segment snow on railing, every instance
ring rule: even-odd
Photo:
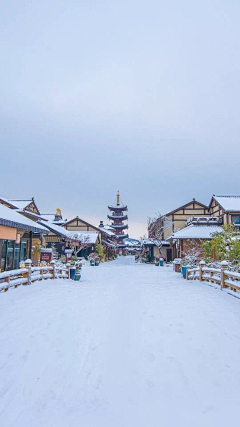
[[[228,270],[228,264],[225,260],[221,264],[221,268],[214,268],[206,266],[205,262],[201,261],[198,267],[193,268],[187,267],[186,280],[195,280],[206,281],[210,283],[214,283],[218,285],[223,289],[226,288],[230,288],[231,291],[235,292],[240,291],[240,273],[235,272]]]
[[[68,264],[64,267],[56,266],[55,261],[51,261],[50,266],[38,266],[36,267],[32,266],[31,260],[25,260],[25,268],[14,270],[7,271],[0,273],[0,292],[6,292],[10,288],[15,288],[21,285],[29,285],[36,281],[50,279],[54,279],[61,278],[66,279],[70,277],[70,264]]]
[[[199,217],[193,216],[186,220],[186,221],[185,225],[188,226],[192,224],[203,225],[211,225],[216,224],[221,225],[222,223],[222,218],[220,217]]]

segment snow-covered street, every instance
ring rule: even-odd
[[[240,300],[220,291],[198,282],[187,282],[170,267],[156,267],[152,265],[134,264],[134,257],[122,257],[114,261],[95,267],[84,266],[81,282],[51,280],[17,288],[0,295],[0,426],[5,427],[83,427],[223,427],[236,425],[240,415]]]

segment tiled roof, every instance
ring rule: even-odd
[[[168,237],[167,240],[169,240],[173,238],[176,239],[186,239],[190,238],[197,239],[207,239],[211,238],[212,233],[217,232],[219,232],[223,230],[221,226],[215,225],[191,225],[177,232],[173,235]]]
[[[40,233],[46,232],[46,229],[41,225],[25,217],[13,209],[7,207],[1,204],[0,205],[0,224],[3,225],[7,226]]]
[[[213,198],[222,206],[225,211],[240,211],[240,196],[238,195],[233,196],[219,195],[214,195]]]

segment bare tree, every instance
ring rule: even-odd
[[[90,242],[89,235],[85,235],[82,233],[74,232],[72,233],[71,234],[71,238],[72,240],[70,244],[71,249],[74,249],[74,256],[77,257],[77,254],[80,250],[85,249],[91,245]],[[79,244],[79,246],[77,246],[77,241]],[[74,244],[73,242],[74,240]]]
[[[155,217],[151,218],[149,216],[147,222],[148,224],[149,240],[153,242],[159,249],[162,247],[162,242],[164,238],[164,232],[168,230],[173,227],[173,222],[170,218],[165,215],[161,215],[160,213],[156,213]]]

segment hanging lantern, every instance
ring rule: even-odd
[[[21,238],[21,234],[19,233],[17,233],[15,242],[16,244],[20,244]]]

